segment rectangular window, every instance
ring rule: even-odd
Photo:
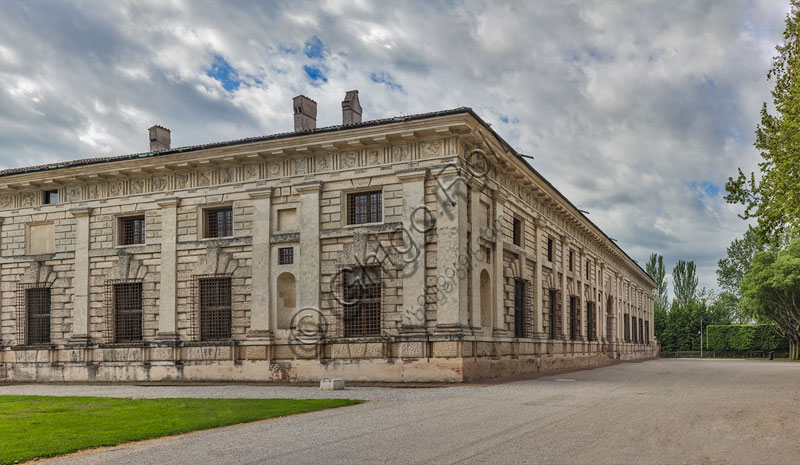
[[[114,332],[114,342],[129,342],[142,340],[142,283],[119,283],[113,285]]]
[[[649,322],[650,321],[645,321],[644,324],[644,342],[649,345],[650,341]]]
[[[623,321],[624,319],[624,342],[629,343],[630,341],[630,319],[628,314],[624,314]]]
[[[640,318],[638,321],[639,326],[638,330],[638,334],[637,332],[639,338],[638,342],[641,344],[645,342],[644,338],[643,327],[643,320]]]
[[[568,269],[571,273],[573,270],[573,251],[571,250],[569,250],[568,257]]]
[[[278,248],[278,264],[283,265],[293,264],[293,247],[288,247],[284,248]]]
[[[513,218],[513,224],[512,237],[514,245],[521,246],[522,230],[522,225],[521,221],[517,218]]]
[[[557,291],[554,289],[549,289],[549,335],[550,339],[556,339],[558,333],[557,330],[557,320],[556,301]]]
[[[233,212],[232,207],[228,206],[229,207],[211,208],[204,210],[204,229],[206,238],[214,238],[229,237],[233,235]]]
[[[214,277],[198,279],[200,332],[200,337],[202,341],[211,340],[231,339],[232,330],[231,277]]]
[[[637,343],[637,321],[636,317],[632,316],[631,319],[631,342],[633,343]]]
[[[553,260],[554,250],[554,246],[552,238],[548,238],[547,241],[547,257],[548,261],[552,262]]]
[[[119,237],[118,244],[121,245],[145,244],[145,218],[143,214],[139,216],[118,218],[118,233]]]
[[[590,280],[590,264],[588,260],[587,261],[585,265],[586,271],[585,269],[586,275],[586,279],[589,280]]]
[[[525,324],[525,281],[521,279],[515,279],[514,308],[515,337],[520,338],[526,337]]]
[[[30,288],[25,290],[26,307],[27,315],[27,343],[32,345],[39,344],[46,344],[50,343],[50,323],[51,309],[50,288]]]
[[[47,190],[49,191],[44,191],[43,196],[43,203],[46,204],[57,204],[59,200],[58,191],[59,190]]]
[[[570,336],[571,340],[575,340],[579,339],[580,335],[580,324],[578,300],[577,296],[570,296]]]
[[[352,337],[379,336],[381,332],[381,294],[382,287],[380,267],[372,266],[368,267],[361,267],[345,270],[343,277],[344,315],[344,337]]]
[[[369,192],[361,192],[348,194],[348,224],[353,225],[358,224],[377,223],[382,221],[382,191],[371,191]]]
[[[594,302],[587,302],[586,311],[587,336],[587,340],[591,342],[596,340],[596,316],[594,310]]]

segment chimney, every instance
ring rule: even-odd
[[[316,102],[303,95],[299,95],[293,98],[294,116],[294,128],[295,132],[302,131],[312,130],[316,128],[317,105]]]
[[[156,152],[168,150],[170,149],[171,137],[171,133],[169,129],[163,127],[163,126],[156,125],[149,128],[150,152]]]
[[[362,120],[362,110],[358,96],[358,90],[352,90],[346,92],[345,98],[342,102],[342,124],[344,125],[360,123]]]

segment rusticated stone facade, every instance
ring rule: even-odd
[[[295,98],[297,132],[172,150],[168,130],[151,128],[151,148],[157,152],[0,172],[0,290],[0,361],[8,378],[18,381],[249,380],[314,380],[324,377],[380,381],[461,381],[599,364],[611,358],[634,359],[656,356],[659,347],[652,337],[653,280],[468,108],[361,123],[357,94],[348,93],[346,125],[315,129],[316,104],[304,97]]]

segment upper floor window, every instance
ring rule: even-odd
[[[118,244],[121,245],[145,244],[145,218],[143,214],[138,216],[126,217],[119,218],[118,232],[119,236]]]
[[[586,278],[587,280],[591,278],[590,271],[590,264],[588,260],[585,265],[586,269]]]
[[[347,219],[347,224],[353,225],[358,224],[377,223],[382,221],[382,191],[371,191],[367,192],[362,192],[352,193],[347,195],[348,202],[347,203],[348,212]]]
[[[513,218],[513,229],[512,233],[513,237],[513,243],[518,246],[521,246],[522,236],[522,224],[521,220],[517,218]]]
[[[568,269],[569,271],[573,271],[573,251],[571,250],[569,250],[568,257]]]
[[[553,239],[548,237],[547,242],[547,257],[548,261],[552,262],[553,260],[554,250],[554,246]]]
[[[283,265],[293,264],[293,255],[294,247],[286,247],[284,248],[278,248],[278,264]]]
[[[46,204],[57,204],[59,200],[58,191],[59,190],[47,190],[49,191],[44,191],[43,196],[43,203]]]
[[[216,238],[233,236],[233,210],[231,206],[225,207],[204,209],[204,229],[206,238]]]

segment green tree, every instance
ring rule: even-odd
[[[738,296],[740,283],[743,277],[749,270],[753,256],[756,252],[763,249],[759,246],[757,237],[753,228],[749,227],[742,238],[733,240],[727,249],[727,256],[718,261],[717,278],[718,284],[724,291]]]
[[[652,253],[646,265],[646,271],[654,280],[657,284],[657,286],[653,291],[653,295],[655,306],[660,308],[666,311],[668,308],[668,302],[666,274],[665,267],[663,261],[663,256],[655,253]]]
[[[776,324],[790,344],[790,358],[794,360],[800,359],[799,347],[800,341],[800,239],[791,242],[787,248],[777,252],[773,250],[756,252],[750,270],[745,275],[741,283],[742,308],[754,317],[761,320],[768,320]]]
[[[697,292],[698,280],[696,273],[696,264],[692,261],[679,260],[673,269],[672,277],[675,297],[675,301],[682,306],[687,304],[696,297]]]
[[[727,194],[726,199],[729,203],[744,205],[745,209],[742,218],[747,219],[752,218],[757,219],[757,225],[754,232],[761,243],[774,243],[784,231],[796,236],[800,231],[800,126],[800,0],[792,0],[790,12],[787,16],[783,42],[776,47],[778,54],[774,57],[772,67],[767,74],[767,78],[775,82],[772,98],[775,109],[774,115],[768,112],[766,102],[762,106],[760,123],[757,127],[755,147],[759,150],[763,161],[759,163],[760,173],[759,180],[752,171],[748,176],[739,167],[736,179],[730,177],[726,185]]]

